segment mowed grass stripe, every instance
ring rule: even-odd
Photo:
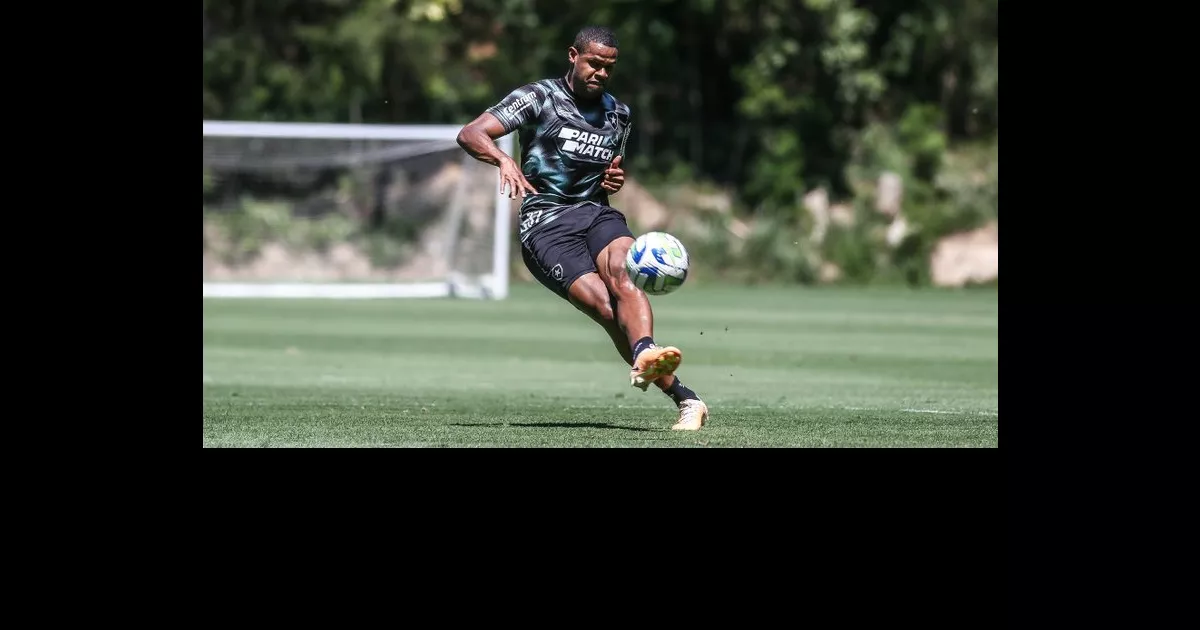
[[[205,446],[687,446],[686,437],[634,438],[630,433],[662,431],[675,420],[671,402],[655,390],[645,394],[629,387],[624,366],[599,328],[543,289],[519,285],[506,301],[403,300],[377,301],[206,300],[204,332]],[[680,376],[709,402],[715,417],[695,446],[996,446],[996,416],[997,394],[996,291],[942,292],[793,290],[782,294],[753,289],[701,287],[655,300],[658,339],[684,347],[685,363]],[[437,403],[439,412],[404,417],[404,407]],[[900,324],[888,324],[888,313],[896,313]],[[938,412],[915,414],[904,408]]]
[[[608,383],[614,388],[628,388],[627,369],[610,345],[599,344],[577,347],[571,355],[542,351],[520,359],[520,346],[513,347],[513,354],[473,353],[472,349],[445,344],[418,353],[410,346],[395,353],[261,349],[215,347],[205,351],[205,372],[208,382],[270,384],[343,382],[350,385],[395,387],[407,384],[429,387],[448,381],[447,387],[464,390],[485,385],[541,389],[552,383],[586,389],[591,383]],[[979,383],[996,382],[996,363],[985,360],[916,361],[904,358],[867,358],[830,354],[787,355],[785,360],[769,360],[775,353],[721,353],[704,356],[694,349],[687,356],[702,356],[681,366],[680,376],[697,387],[726,384],[741,391],[784,391],[815,386],[854,384],[875,387],[893,385],[907,387],[979,387]]]
[[[791,410],[726,408],[712,425],[697,433],[670,432],[664,414],[650,408],[632,408],[615,404],[607,408],[582,408],[561,404],[500,402],[486,398],[473,406],[446,408],[424,400],[394,405],[369,403],[326,405],[303,400],[287,403],[243,406],[215,405],[206,413],[205,445],[216,447],[373,447],[420,443],[428,446],[463,447],[517,446],[588,447],[698,446],[719,447],[991,447],[996,445],[995,420],[980,416],[945,414],[897,414],[886,411],[852,411],[823,409]]]

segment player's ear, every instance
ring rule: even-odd
[[[572,46],[568,47],[568,59],[571,64],[575,63],[579,54],[577,49]]]

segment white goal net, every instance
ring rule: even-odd
[[[500,194],[498,169],[469,157],[454,141],[460,127],[451,125],[377,125],[262,123],[204,121],[204,296],[209,297],[310,297],[349,298],[457,297],[503,299],[508,295],[510,199]],[[507,154],[513,155],[512,135],[497,143]]]

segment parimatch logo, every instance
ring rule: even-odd
[[[572,155],[583,157],[589,157],[598,162],[610,162],[614,156],[614,150],[608,147],[614,144],[608,136],[602,136],[598,134],[581,131],[570,127],[563,127],[557,138],[564,140],[561,146],[561,150]]]

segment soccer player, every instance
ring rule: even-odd
[[[623,265],[634,239],[623,214],[609,205],[609,197],[624,186],[623,149],[631,125],[630,108],[604,90],[618,57],[618,40],[609,28],[589,26],[580,30],[567,51],[570,68],[564,76],[537,81],[517,88],[462,129],[457,138],[459,145],[474,158],[500,168],[501,192],[524,198],[519,213],[519,233],[525,265],[540,282],[602,326],[627,364],[631,365],[630,384],[644,391],[652,382],[677,404],[679,415],[673,430],[699,430],[708,419],[707,405],[674,375],[683,357],[678,347],[655,345],[653,338],[653,314],[646,294],[631,282]],[[524,162],[520,166],[494,144],[493,140],[518,130]]]

